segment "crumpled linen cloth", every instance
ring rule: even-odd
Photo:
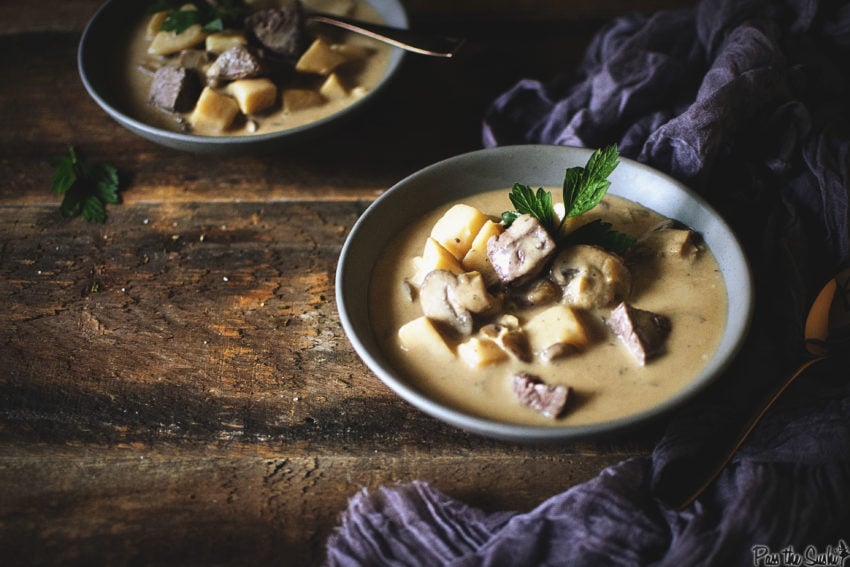
[[[327,565],[341,565],[755,565],[754,545],[775,552],[790,548],[802,554],[807,547],[822,552],[850,539],[850,357],[840,356],[814,367],[767,415],[719,478],[695,503],[677,512],[656,499],[654,490],[687,473],[694,456],[721,448],[715,442],[741,424],[749,408],[800,363],[804,317],[820,286],[850,261],[848,226],[850,183],[850,2],[807,0],[704,0],[694,8],[623,17],[608,23],[594,38],[579,69],[545,82],[526,78],[498,97],[486,113],[483,129],[484,146],[537,143],[598,147],[617,141],[622,154],[668,173],[694,188],[726,218],[741,239],[754,271],[757,300],[754,322],[746,346],[728,371],[697,399],[672,416],[651,457],[625,461],[525,512],[486,513],[442,494],[424,480],[356,493],[327,545]]]

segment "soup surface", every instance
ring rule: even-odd
[[[275,103],[270,107],[254,114],[240,113],[227,128],[221,129],[192,123],[191,112],[169,112],[150,104],[151,87],[155,70],[164,65],[175,65],[173,56],[166,57],[149,54],[148,49],[152,40],[149,30],[150,15],[144,13],[129,36],[128,43],[116,50],[115,71],[124,86],[120,95],[123,105],[134,118],[157,127],[178,132],[215,136],[241,136],[267,133],[295,128],[323,119],[344,109],[360,99],[377,85],[386,72],[392,52],[392,47],[368,38],[320,24],[306,24],[307,39],[323,38],[329,44],[361,55],[332,70],[342,88],[336,90],[333,96],[324,96],[319,91],[330,74],[296,72],[282,80],[274,79],[278,86]],[[316,8],[340,13],[346,17],[369,22],[382,23],[381,16],[364,0],[306,0],[302,3],[307,11],[315,4]],[[274,0],[246,2],[250,10],[273,7],[279,3]],[[287,105],[286,98],[289,90],[317,94],[298,98],[297,104]],[[227,94],[225,83],[213,86],[216,92]],[[210,63],[216,58],[212,54]]]
[[[434,399],[469,414],[504,422],[533,425],[581,425],[621,418],[650,409],[686,386],[707,362],[716,349],[724,329],[727,307],[724,281],[715,258],[702,244],[690,258],[648,253],[627,261],[633,280],[628,302],[639,308],[667,316],[672,326],[662,353],[641,366],[603,321],[610,315],[610,309],[579,309],[591,337],[587,347],[545,363],[535,358],[531,363],[513,359],[474,368],[459,357],[441,361],[425,352],[405,349],[398,336],[400,327],[423,314],[419,302],[411,298],[409,282],[416,274],[416,262],[435,223],[452,206],[451,202],[431,212],[388,243],[375,268],[370,285],[370,316],[374,333],[391,363],[417,388]],[[600,218],[612,224],[614,229],[638,237],[665,221],[664,217],[628,200],[608,194],[598,206],[581,216],[581,223]],[[546,384],[570,386],[570,396],[563,414],[554,420],[518,402],[511,385],[511,376],[524,370],[541,378]],[[499,189],[462,200],[497,220],[502,211],[513,209],[508,197],[509,189]],[[541,307],[523,307],[514,313],[522,321],[532,317]]]

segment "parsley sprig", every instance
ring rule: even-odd
[[[236,27],[244,13],[244,6],[240,0],[219,0],[213,3],[206,0],[201,0],[190,2],[194,9],[186,7],[187,2],[183,0],[155,0],[151,6],[150,13],[166,12],[166,17],[161,27],[161,31],[173,31],[180,34],[193,25],[198,24],[202,25],[204,31],[211,32],[221,31],[229,27]]]
[[[520,214],[532,214],[556,241],[563,239],[562,228],[566,219],[584,214],[601,202],[611,184],[608,178],[619,163],[619,153],[616,144],[593,151],[585,167],[579,166],[566,168],[563,186],[563,199],[565,214],[561,219],[555,210],[551,193],[541,187],[535,191],[527,185],[516,183],[512,188],[509,198],[516,210],[503,212],[501,216],[504,223],[509,226]],[[620,254],[636,240],[632,237],[612,229],[612,224],[599,220],[584,225],[569,235],[569,243],[588,243],[595,244]]]
[[[104,223],[106,218],[105,205],[120,203],[118,174],[116,168],[107,164],[91,164],[78,157],[74,147],[70,145],[68,155],[56,156],[49,161],[54,169],[52,180],[52,192],[64,196],[60,206],[60,212],[65,217],[73,217],[81,214],[86,221]]]

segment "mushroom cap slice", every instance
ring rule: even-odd
[[[473,272],[457,275],[447,270],[433,270],[426,275],[419,290],[419,299],[424,315],[430,319],[453,329],[462,336],[472,335],[474,323],[473,313],[485,313],[498,309],[499,301],[487,291],[483,279],[479,273]]]
[[[550,275],[551,279],[563,288],[563,302],[579,308],[609,307],[627,298],[631,289],[631,275],[623,260],[618,256],[593,245],[576,245],[564,249],[553,259]]]

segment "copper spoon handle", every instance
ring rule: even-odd
[[[306,16],[309,22],[318,22],[334,26],[378,40],[415,53],[437,57],[449,58],[453,56],[465,41],[464,39],[411,31],[407,29],[392,27],[359,21],[339,16],[321,13],[312,13]]]
[[[680,510],[688,506],[701,495],[727,465],[734,455],[743,444],[760,421],[768,411],[794,381],[813,365],[827,359],[829,355],[823,355],[811,359],[800,365],[795,372],[786,379],[761,406],[758,412],[751,417],[733,444],[716,463],[714,467],[707,469],[699,479],[696,487],[692,490],[681,500],[673,504],[674,509]]]

